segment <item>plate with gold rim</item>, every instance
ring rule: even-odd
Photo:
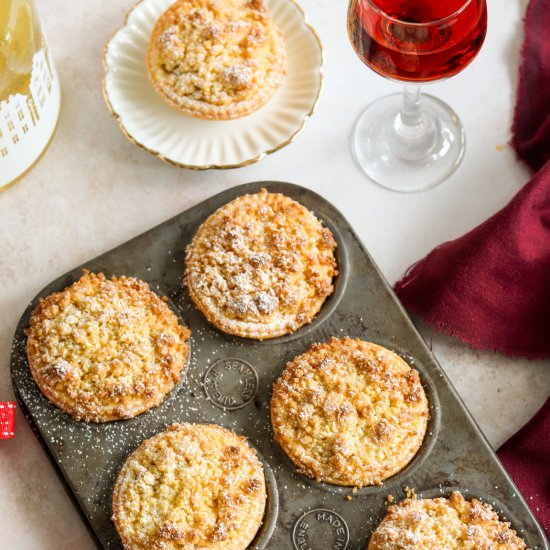
[[[315,29],[308,23],[305,13],[294,0],[264,0],[275,22],[283,32],[287,57],[287,72],[279,89],[265,105],[251,114],[234,120],[205,120],[182,114],[162,101],[155,91],[148,75],[145,61],[148,42],[156,20],[175,0],[141,0],[128,15],[124,25],[105,46],[103,61],[104,65],[103,93],[108,106],[123,132],[131,141],[164,161],[184,168],[197,169],[214,169],[235,168],[254,163],[294,141],[313,113],[318,102],[323,83],[323,47]]]

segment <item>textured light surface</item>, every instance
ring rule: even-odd
[[[301,0],[302,6],[321,37],[326,53],[325,87],[318,108],[300,137],[291,145],[253,165],[238,170],[194,172],[167,165],[125,139],[107,108],[101,94],[103,44],[120,28],[134,0],[75,2],[71,0],[41,0],[38,4],[62,84],[62,108],[57,134],[42,161],[19,183],[0,195],[0,401],[13,400],[9,369],[11,342],[18,319],[34,295],[54,278],[222,190],[251,180],[270,179],[293,181],[324,195],[344,213],[391,283],[401,276],[406,268],[444,240],[457,237],[501,208],[530,177],[506,145],[509,136],[526,0],[488,0],[489,26],[486,43],[475,62],[459,76],[427,87],[427,91],[449,102],[462,118],[469,142],[464,162],[448,182],[431,192],[408,196],[397,195],[375,186],[362,175],[350,155],[349,138],[354,121],[365,106],[384,94],[396,92],[400,86],[373,73],[361,64],[348,43],[345,24],[346,2]],[[94,550],[94,545],[41,448],[18,409],[15,439],[0,442],[0,524],[3,546],[20,550]],[[550,387],[548,362],[512,359],[470,349],[427,328],[420,327],[435,354],[492,445],[496,446],[524,424],[546,400]]]

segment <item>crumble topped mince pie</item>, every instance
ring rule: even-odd
[[[291,333],[312,320],[334,289],[333,280],[337,273],[334,252],[336,243],[332,234],[308,209],[283,194],[269,193],[264,189],[259,193],[242,196],[221,207],[201,225],[187,250],[185,279],[191,298],[208,320],[221,330],[232,335],[262,340]]]
[[[382,483],[386,479],[402,470],[413,458],[422,445],[429,417],[428,402],[417,371],[413,369],[399,356],[386,348],[356,339],[345,338],[341,340],[333,337],[328,342],[314,345],[306,352],[292,360],[275,384],[271,404],[271,415],[275,438],[302,473],[319,481],[345,486],[360,487]]]
[[[476,550],[525,550],[526,546],[507,522],[501,521],[497,513],[487,504],[475,499],[467,501],[460,492],[454,491],[449,498],[419,499],[407,499],[398,504],[390,506],[385,517],[372,536],[367,550],[433,550],[437,549]]]
[[[165,550],[186,549],[245,550],[253,540],[263,521],[267,497],[263,467],[256,453],[243,437],[215,424],[173,424],[165,431],[143,442],[127,460],[120,472],[113,492],[113,521],[127,550]]]
[[[27,332],[27,352],[31,373],[42,392],[57,406],[77,419],[92,422],[104,422],[133,417],[160,404],[179,380],[187,358],[189,331],[180,325],[178,318],[166,303],[150,289],[149,284],[132,277],[107,278],[103,275],[86,272],[79,280],[70,286],[41,300],[31,315]]]
[[[149,44],[147,56],[148,73],[157,92],[163,100],[183,113],[204,119],[234,119],[251,113],[266,103],[280,86],[286,69],[286,54],[282,32],[277,27],[262,0],[177,0],[156,22]]]

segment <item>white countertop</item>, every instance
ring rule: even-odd
[[[250,167],[226,171],[192,172],[169,166],[131,144],[122,134],[104,104],[101,91],[103,45],[119,27],[133,0],[78,2],[67,0],[37,0],[61,81],[63,98],[60,121],[55,139],[41,162],[19,183],[0,196],[0,401],[13,399],[9,372],[10,344],[18,320],[30,299],[46,284],[69,269],[125,241],[215,193],[238,184],[263,179],[290,181],[312,188],[334,203],[347,217],[391,283],[401,276],[407,267],[443,241],[460,236],[504,205],[530,177],[527,170],[516,161],[510,146],[498,151],[509,139],[526,0],[489,0],[489,32],[482,52],[467,71],[447,81],[429,86],[429,92],[449,102],[462,118],[468,136],[467,156],[458,171],[442,186],[422,194],[401,195],[386,191],[369,182],[353,163],[349,147],[351,127],[362,108],[381,95],[398,91],[399,86],[374,74],[360,63],[349,46],[345,29],[346,1],[301,0],[326,49],[326,83],[318,110],[296,142]],[[18,412],[15,439],[0,442],[0,539],[2,548],[61,550],[70,549],[88,550],[95,547],[23,416]],[[471,350],[422,326],[421,330],[492,445],[496,447],[521,426],[541,406],[550,391],[550,370],[545,362],[521,360]]]

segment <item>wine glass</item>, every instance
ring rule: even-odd
[[[369,106],[358,119],[352,138],[352,149],[357,162],[369,177],[383,187],[400,192],[412,192],[427,189],[444,181],[457,168],[465,152],[465,133],[460,119],[448,105],[433,96],[421,94],[420,84],[435,81],[455,75],[466,67],[478,53],[484,41],[487,25],[486,0],[351,0],[348,9],[348,32],[353,48],[362,61],[373,70],[390,79],[405,82],[404,94],[394,94],[378,100]]]

